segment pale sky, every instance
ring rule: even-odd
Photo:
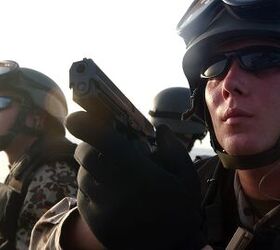
[[[71,93],[68,87],[68,73],[72,62],[81,60],[85,57],[93,59],[98,65],[144,115],[148,117],[148,111],[151,106],[153,97],[162,89],[175,86],[188,86],[181,64],[185,49],[185,45],[182,39],[177,35],[176,26],[191,2],[190,0],[83,0],[76,1],[70,0],[10,0],[1,2],[0,14],[2,22],[1,26],[0,59],[10,59],[18,62],[20,66],[32,68],[44,73],[57,82],[66,94],[70,111],[78,110],[78,106],[73,103]],[[3,158],[1,162],[1,170],[2,176],[6,169],[6,162]],[[203,144],[197,146],[209,148],[209,138],[206,138]]]

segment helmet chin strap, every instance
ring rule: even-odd
[[[208,126],[210,132],[211,144],[215,152],[216,152],[220,159],[224,167],[228,169],[254,169],[264,167],[273,163],[279,160],[280,158],[280,139],[279,137],[276,143],[273,147],[269,149],[256,154],[248,155],[230,155],[225,152],[218,142],[214,133],[214,130],[212,126],[212,122]],[[207,112],[209,117],[210,116],[208,112]]]
[[[253,169],[267,166],[279,160],[280,158],[280,137],[275,145],[271,148],[265,151],[256,154],[250,155],[235,155],[235,156],[227,154],[223,149],[218,142],[216,137],[214,131],[210,115],[206,105],[203,92],[200,93],[200,98],[203,98],[204,110],[204,120],[210,133],[211,143],[212,147],[219,157],[224,167],[228,169]],[[199,96],[197,96],[197,92],[202,90],[200,89],[195,89],[192,98],[192,104],[190,109],[182,115],[182,119],[187,119],[194,113],[198,103]]]
[[[280,159],[280,137],[277,141],[275,145],[271,148],[262,152],[256,154],[248,155],[230,155],[225,152],[218,142],[214,132],[214,130],[209,112],[207,108],[205,100],[204,101],[204,119],[206,122],[208,129],[210,133],[211,145],[214,150],[217,154],[223,165],[227,169],[254,169],[264,167],[273,163]]]
[[[3,135],[0,135],[0,151],[2,151],[6,149],[10,144],[15,137],[20,133],[21,133],[38,136],[42,134],[42,131],[37,130],[34,128],[27,127],[25,124],[26,117],[30,107],[26,106],[22,106],[22,107],[19,111],[18,115],[14,123],[7,133]]]
[[[232,156],[224,152],[217,150],[216,151],[224,167],[230,169],[253,169],[263,167],[271,164],[279,160],[280,158],[280,140],[279,138],[276,144],[275,144],[273,148],[270,149],[256,154],[250,155]]]
[[[277,141],[275,145],[271,148],[262,152],[256,154],[248,155],[230,155],[225,152],[218,142],[214,133],[214,130],[211,122],[210,125],[207,121],[210,133],[211,143],[212,147],[219,157],[224,167],[228,169],[253,169],[267,166],[279,160],[280,158],[280,137]]]
[[[13,138],[17,135],[12,132],[8,132],[7,134],[3,135],[0,136],[0,151],[2,151],[6,149],[9,145],[13,139]]]

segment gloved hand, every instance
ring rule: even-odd
[[[205,245],[203,236],[200,229],[202,223],[200,213],[200,194],[199,181],[192,163],[184,147],[178,142],[173,134],[165,127],[158,128],[157,135],[157,144],[158,148],[155,154],[150,156],[140,142],[127,133],[116,128],[113,121],[108,122],[83,112],[75,112],[68,117],[66,125],[70,133],[88,143],[81,143],[76,150],[75,157],[81,166],[78,176],[79,189],[78,194],[78,207],[81,214],[97,238],[109,249],[199,249]]]

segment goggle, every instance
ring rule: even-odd
[[[16,62],[8,60],[2,60],[4,61],[0,61],[0,76],[7,74],[7,73],[12,72],[18,69],[19,67],[19,66]]]
[[[219,13],[223,11],[227,11],[234,16],[239,19],[254,20],[260,22],[275,22],[280,21],[280,0],[197,0],[191,5],[186,13],[177,25],[177,29],[182,31],[184,37],[189,41],[191,41],[195,38],[202,34],[211,24],[218,16]]]
[[[229,70],[230,66],[234,59],[237,59],[241,68],[247,71],[254,72],[259,72],[268,69],[278,67],[280,66],[280,48],[276,47],[268,46],[252,46],[232,51],[226,52],[213,57],[208,61],[202,69],[200,77],[206,79],[210,79],[224,76],[227,72]]]
[[[14,101],[20,101],[19,98],[17,98],[13,96],[0,96],[0,111],[4,110],[10,107]]]
[[[248,19],[264,21],[273,20],[279,20],[280,17],[279,8],[280,7],[279,0],[222,0],[224,5],[227,9],[231,13],[238,18],[243,19]]]

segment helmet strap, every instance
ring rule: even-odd
[[[0,151],[2,151],[6,149],[9,145],[13,139],[16,135],[12,132],[10,130],[7,134],[3,135],[0,136]]]
[[[12,126],[5,135],[0,136],[0,151],[4,150],[9,146],[12,141],[19,133],[23,133],[28,135],[39,136],[43,134],[42,130],[41,130],[34,128],[27,127],[25,124],[26,118],[28,113],[31,109],[31,105],[22,104],[17,117],[13,125]]]
[[[197,98],[196,98],[198,90],[199,89],[195,89],[190,97],[191,104],[189,109],[186,112],[182,113],[181,118],[181,120],[185,120],[190,119],[188,118],[192,116],[190,115],[193,115],[195,111],[195,107],[197,106],[195,102]]]
[[[227,169],[253,169],[263,167],[273,163],[280,159],[280,137],[275,145],[271,148],[265,151],[256,154],[250,155],[237,155],[233,156],[226,153],[221,146],[217,140],[214,130],[210,114],[206,105],[205,99],[203,94],[204,102],[203,100],[204,106],[204,119],[206,122],[208,130],[210,133],[210,141],[212,147],[219,157],[223,165]]]
[[[219,144],[215,135],[209,112],[205,106],[205,119],[207,123],[210,134],[211,142],[212,147],[219,157],[223,165],[227,169],[253,169],[263,167],[273,163],[280,159],[280,137],[275,145],[271,148],[265,151],[256,154],[250,155],[236,155],[234,156],[227,154]]]
[[[230,169],[253,169],[263,167],[271,164],[279,160],[280,158],[280,138],[279,138],[276,144],[273,148],[270,149],[257,154],[251,155],[232,156],[218,150],[216,152],[218,155],[224,167]]]

